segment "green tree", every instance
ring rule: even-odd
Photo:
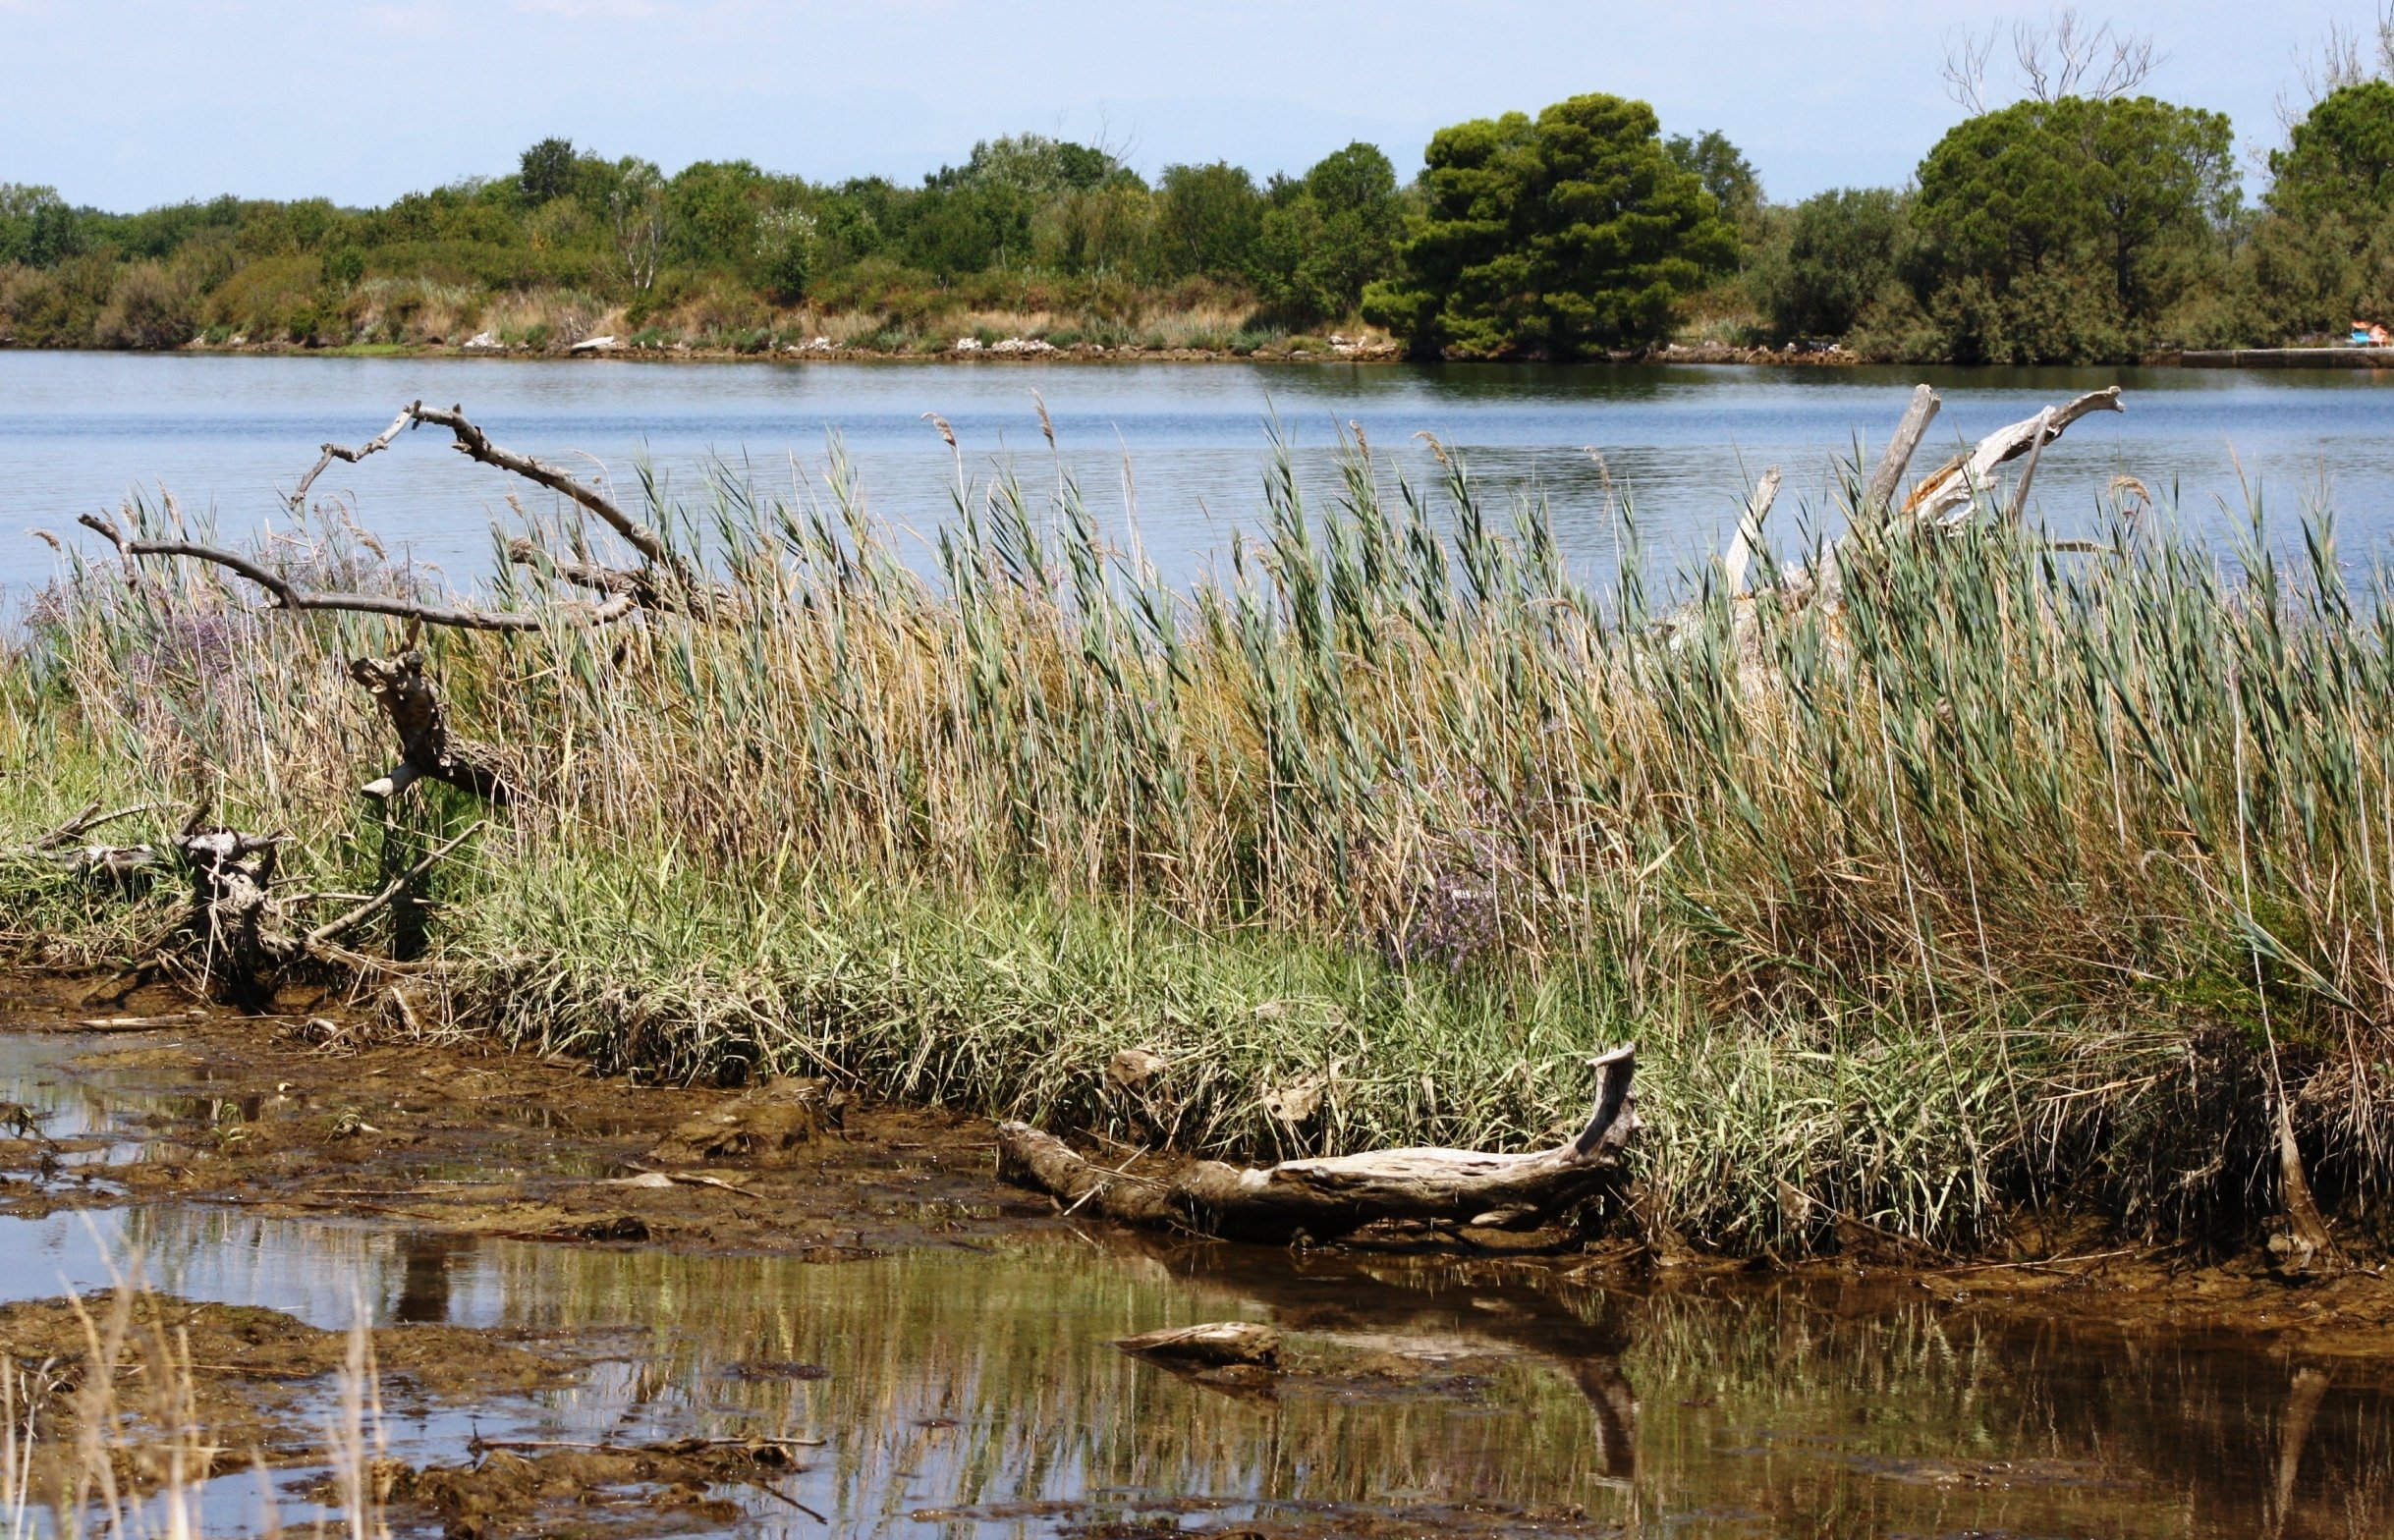
[[[2374,80],[2346,84],[2322,97],[2291,131],[2288,145],[2270,156],[2272,182],[2264,200],[2266,213],[2238,253],[2250,330],[2277,341],[2342,328],[2348,321],[2394,316],[2394,83]]]
[[[1158,188],[1155,209],[1156,259],[1162,274],[1169,277],[1209,276],[1242,279],[1251,267],[1262,213],[1262,199],[1250,173],[1224,161],[1206,165],[1171,165],[1164,170]]]
[[[0,264],[17,263],[48,269],[87,248],[77,213],[49,187],[0,183]]]
[[[1897,275],[1909,236],[1909,201],[1890,189],[1843,189],[1819,193],[1772,216],[1770,234],[1747,274],[1747,283],[1768,328],[1780,338],[1842,337],[1852,331],[1865,310]]]
[[[2329,214],[2373,219],[2394,207],[2394,84],[2379,79],[2333,89],[2291,130],[2289,146],[2270,154],[2272,184],[2266,198],[2271,211],[2299,219]]]
[[[2220,114],[2138,96],[2024,101],[1966,121],[1947,134],[1921,164],[1914,222],[1921,239],[1918,286],[1955,359],[1976,362],[2088,361],[2136,357],[2150,343],[2161,314],[2220,253],[2239,202],[2229,120]]]
[[[748,160],[692,162],[671,180],[667,192],[670,248],[675,258],[702,268],[746,270],[758,247],[758,217],[771,195],[764,173]]]
[[[1260,220],[1254,249],[1254,275],[1266,301],[1300,324],[1345,317],[1356,309],[1367,285],[1392,273],[1403,229],[1404,207],[1391,162],[1377,147],[1357,141],[1321,160],[1300,180],[1275,182]]]
[[[536,207],[576,191],[579,169],[577,152],[570,139],[551,136],[521,152],[518,186],[527,204]]]
[[[1759,176],[1745,155],[1719,131],[1707,130],[1695,137],[1671,136],[1664,145],[1675,167],[1698,177],[1722,211],[1750,241],[1758,237],[1763,195]]]
[[[1667,336],[1682,299],[1736,263],[1738,238],[1698,177],[1675,166],[1663,146],[1652,109],[1643,102],[1591,93],[1549,106],[1534,121],[1519,112],[1443,129],[1430,140],[1423,177],[1427,217],[1402,248],[1402,276],[1370,286],[1364,298],[1364,315],[1406,337],[1415,353],[1476,357],[1532,354],[1558,358]]]

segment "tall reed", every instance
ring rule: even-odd
[[[1519,1142],[1574,1115],[1580,1057],[1611,1038],[1644,1037],[1652,1211],[1717,1245],[1805,1249],[1860,1227],[1965,1244],[2019,1204],[2092,1200],[2144,1232],[2242,1224],[2272,1203],[2267,1085],[2282,1076],[2329,1200],[2371,1215],[2394,1172],[2382,1105],[2394,982],[2386,920],[2394,844],[2394,663],[2383,584],[2354,594],[2323,520],[2290,563],[2260,526],[2225,567],[2147,516],[2088,554],[1987,521],[1953,535],[1885,534],[1847,547],[1842,606],[1729,595],[1698,572],[1686,609],[1657,619],[1635,571],[1601,594],[1574,580],[1541,501],[1492,505],[1457,456],[1420,485],[1354,440],[1334,498],[1312,499],[1283,451],[1222,575],[1180,586],[1113,543],[1073,479],[956,478],[953,514],[926,548],[875,520],[835,441],[821,484],[775,497],[726,470],[694,506],[651,497],[651,517],[736,595],[724,615],[428,642],[461,723],[515,754],[524,795],[444,895],[451,1010],[502,1030],[672,1075],[825,1068],[899,1094],[1170,1133],[1204,1149],[1323,1148],[1412,1138]],[[136,576],[72,560],[8,652],[5,764],[48,775],[10,794],[24,826],[100,791],[200,797],[247,823],[300,833],[286,863],[335,885],[368,880],[384,836],[354,794],[390,752],[343,662],[394,644],[381,621],[258,613],[206,568],[153,564]],[[332,509],[268,542],[296,576],[422,588]],[[1133,1045],[1172,1059],[1160,1105],[1135,1109],[1102,1079],[1107,1055]],[[1309,1074],[1329,1088],[1309,1122],[1276,1118],[1270,1091]],[[88,901],[20,873],[11,902],[51,914]],[[401,812],[425,841],[464,812],[431,798]],[[540,575],[502,568],[494,602],[538,603]]]

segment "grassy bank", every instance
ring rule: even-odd
[[[1648,1125],[1635,1153],[1655,1219],[1707,1246],[1791,1255],[1868,1230],[1966,1248],[2031,1210],[2099,1211],[2128,1234],[2245,1239],[2276,1205],[2272,1088],[2281,1078],[2322,1200],[2371,1228],[2394,1174],[2385,1120],[2394,683],[2381,595],[2351,596],[2324,532],[2300,572],[2260,553],[2231,573],[2152,527],[2100,554],[2061,554],[2002,529],[1850,549],[1842,609],[1761,602],[1744,624],[1720,592],[1657,628],[1636,583],[1596,595],[1568,578],[1542,507],[1489,508],[1459,464],[1437,487],[1408,486],[1358,446],[1337,502],[1308,508],[1284,472],[1221,580],[1180,590],[1105,542],[1073,484],[958,483],[956,521],[915,564],[837,468],[819,501],[788,507],[731,481],[659,517],[735,590],[729,614],[429,642],[461,728],[511,752],[525,794],[443,874],[423,1006],[509,1037],[668,1076],[832,1071],[881,1091],[1244,1154],[1427,1141],[1517,1146],[1583,1116],[1587,1054],[1635,1036]],[[134,583],[113,563],[68,569],[8,644],[0,740],[0,843],[57,824],[86,800],[205,799],[243,828],[292,830],[282,868],[299,887],[371,891],[387,836],[355,793],[391,751],[345,660],[395,644],[381,621],[257,612],[204,570],[154,563]],[[7,938],[22,958],[76,962],[128,955],[173,913],[170,893],[132,908],[23,861],[5,865]],[[327,586],[419,588],[335,515],[285,532],[268,557]],[[403,804],[400,845],[416,850],[475,815],[437,788]],[[1107,1060],[1136,1047],[1169,1062],[1141,1100],[1108,1087]]]

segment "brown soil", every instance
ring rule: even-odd
[[[307,1412],[323,1383],[342,1370],[351,1346],[347,1334],[320,1330],[274,1309],[193,1302],[155,1293],[22,1301],[0,1307],[0,1354],[26,1365],[38,1365],[49,1414],[67,1424],[99,1405],[89,1394],[95,1357],[109,1366],[106,1410],[144,1413],[154,1385],[179,1383],[188,1367],[193,1422],[205,1429],[221,1459],[239,1467],[257,1456],[279,1462],[319,1458],[321,1434]],[[552,1339],[440,1326],[412,1326],[369,1333],[372,1360],[396,1392],[457,1402],[522,1393],[568,1383],[585,1362]]]
[[[471,1463],[418,1467],[387,1461],[373,1471],[379,1500],[428,1512],[449,1540],[484,1540],[492,1536],[551,1532],[586,1533],[612,1523],[644,1535],[719,1529],[743,1517],[740,1506],[711,1493],[722,1487],[743,1486],[773,1494],[795,1511],[819,1519],[778,1490],[773,1482],[805,1468],[802,1446],[772,1442],[684,1440],[632,1447],[484,1445]],[[319,1496],[336,1507],[341,1495],[328,1489]]]
[[[235,1204],[265,1215],[372,1215],[435,1233],[800,1254],[824,1261],[875,1255],[894,1245],[949,1242],[1045,1221],[1052,1207],[994,1182],[987,1124],[951,1113],[855,1105],[809,1081],[789,1081],[747,1092],[644,1086],[588,1073],[581,1064],[469,1044],[370,1041],[362,1022],[335,1028],[319,1018],[185,1017],[179,1001],[136,998],[111,1013],[159,1040],[85,1056],[75,1067],[128,1077],[181,1109],[181,1116],[158,1115],[139,1158],[73,1167],[73,1183],[44,1179],[60,1156],[90,1152],[98,1141],[0,1136],[0,1212],[38,1213],[100,1202],[173,1199]],[[75,1027],[84,1017],[56,989],[0,1008],[0,1030]]]

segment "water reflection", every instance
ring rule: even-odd
[[[2371,1364],[2292,1362],[2239,1344],[2094,1337],[2064,1319],[1997,1321],[1879,1285],[1728,1286],[1706,1292],[1622,1292],[1530,1270],[1502,1279],[1451,1264],[1071,1238],[987,1251],[929,1250],[842,1265],[500,1242],[433,1242],[364,1230],[151,1209],[126,1229],[192,1293],[293,1303],[286,1274],[224,1265],[228,1255],[292,1257],[309,1277],[362,1280],[384,1320],[448,1319],[506,1328],[611,1333],[610,1362],[529,1414],[539,1437],[642,1440],[705,1433],[825,1438],[819,1459],[784,1490],[849,1531],[1042,1532],[1062,1522],[1173,1511],[1214,1523],[1324,1513],[1398,1514],[1454,1507],[1625,1523],[1636,1532],[1813,1537],[1953,1533],[2316,1537],[2381,1534],[2394,1512],[2394,1401]],[[1368,1365],[1354,1377],[1287,1378],[1268,1394],[1233,1394],[1120,1354],[1115,1337],[1231,1316],[1264,1320]]]
[[[157,1287],[194,1298],[274,1306],[339,1328],[362,1299],[375,1320],[585,1336],[604,1361],[565,1390],[466,1414],[412,1404],[397,1431],[411,1458],[459,1458],[474,1420],[534,1438],[641,1441],[696,1434],[820,1438],[823,1448],[781,1491],[830,1517],[835,1534],[1036,1534],[1115,1520],[1218,1527],[1259,1522],[1526,1531],[1579,1515],[1636,1533],[1738,1536],[2016,1535],[2347,1537],[2385,1534],[2394,1522],[2394,1397],[2376,1363],[2294,1358],[2242,1342],[2091,1331],[2067,1315],[1991,1317],[1906,1283],[1729,1280],[1678,1290],[1621,1290],[1533,1265],[1498,1273],[1460,1261],[1281,1251],[1070,1232],[985,1249],[939,1246],[848,1263],[472,1239],[378,1225],[274,1219],[224,1207],[154,1206],[0,1219],[0,1294],[15,1299],[105,1285],[109,1257],[137,1250]],[[1121,1354],[1110,1343],[1132,1333],[1229,1317],[1271,1321],[1292,1334],[1307,1371],[1250,1387],[1187,1378]],[[140,1093],[74,1086],[59,1058],[87,1042],[0,1038],[0,1095],[112,1121]],[[749,1493],[755,1529],[791,1518],[781,1500]]]

